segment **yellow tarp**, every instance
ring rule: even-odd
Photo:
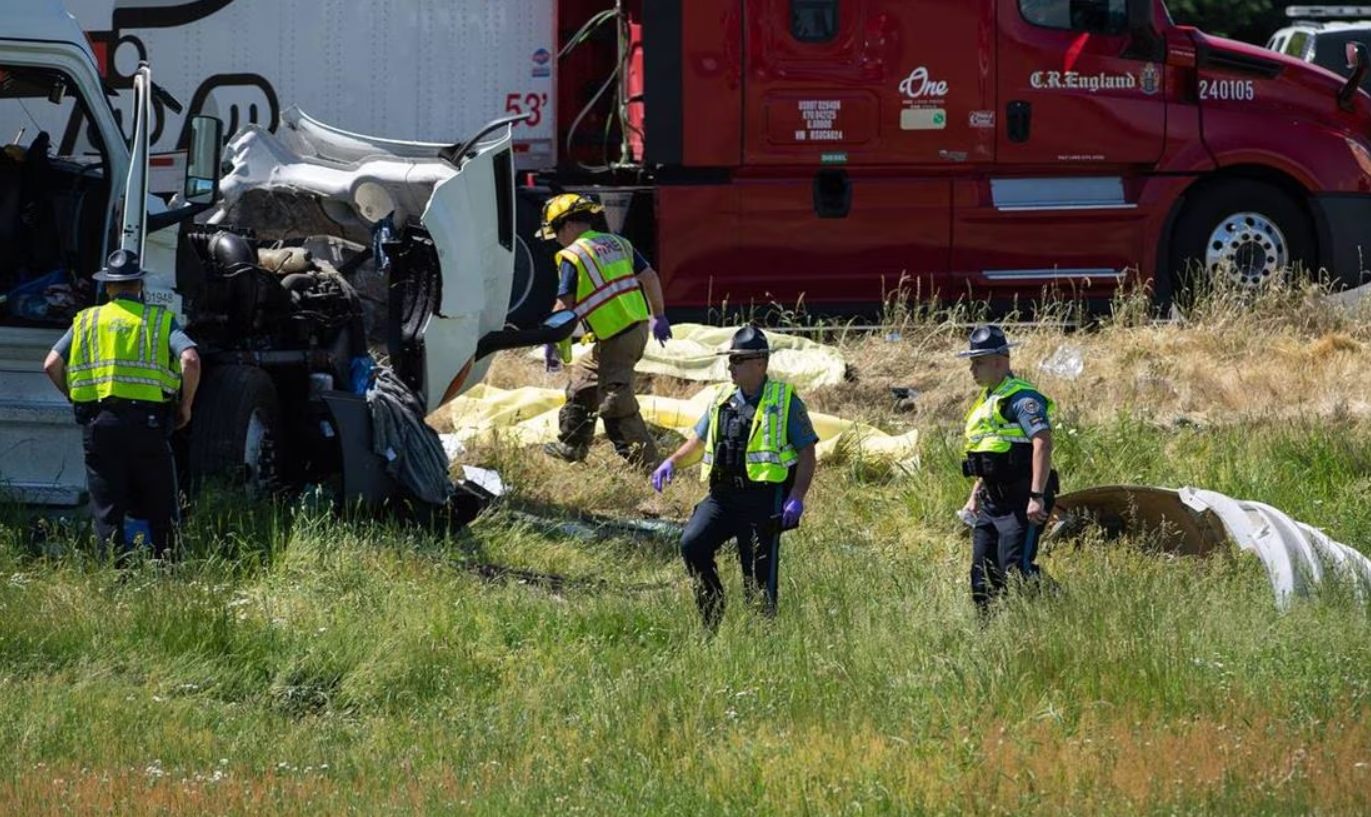
[[[681,379],[716,383],[729,381],[726,359],[716,353],[727,348],[736,327],[715,327],[688,323],[673,326],[673,338],[664,345],[650,339],[643,358],[635,368],[638,372],[676,377]],[[764,330],[772,349],[768,370],[775,377],[790,383],[805,391],[820,387],[837,385],[843,382],[847,363],[837,349],[808,339],[769,330]],[[589,352],[590,345],[576,344],[573,349],[573,359]],[[543,353],[539,347],[529,354],[541,360]]]
[[[429,417],[429,423],[442,432],[452,432],[462,444],[501,444],[523,446],[545,443],[556,439],[558,411],[566,399],[561,391],[534,387],[505,390],[479,383]],[[918,431],[892,436],[873,427],[829,415],[811,412],[810,416],[820,441],[815,450],[820,461],[838,456],[872,465],[910,470],[918,466]],[[721,384],[706,387],[687,400],[648,395],[638,396],[642,413],[647,423],[684,434],[691,429],[711,404]],[[597,435],[603,434],[603,424],[597,424]]]

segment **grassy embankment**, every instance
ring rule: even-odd
[[[823,464],[803,528],[784,540],[780,618],[765,622],[740,604],[736,566],[726,573],[732,606],[717,638],[702,637],[672,539],[604,531],[580,537],[555,526],[583,515],[685,517],[701,489],[688,478],[659,498],[600,444],[588,465],[555,464],[533,450],[473,450],[466,461],[496,466],[516,489],[505,504],[454,537],[333,518],[319,509],[207,501],[191,521],[192,558],[170,569],[112,570],[81,557],[35,558],[18,524],[0,530],[0,812],[223,814],[594,813],[1364,813],[1371,802],[1371,619],[1349,594],[1335,590],[1279,614],[1260,563],[1236,553],[1205,560],[1159,556],[1144,541],[1088,539],[1053,550],[1044,563],[1065,589],[1059,597],[1015,602],[981,628],[966,596],[967,542],[953,515],[966,493],[956,468],[958,423],[970,390],[964,364],[951,356],[964,337],[939,317],[902,314],[901,339],[843,338],[857,381],[807,396],[813,407],[896,431],[923,430],[922,470],[898,479],[841,459]],[[1133,327],[1125,316],[1093,333],[1025,335],[1017,366],[1059,401],[1058,454],[1067,490],[1103,483],[1190,484],[1270,503],[1352,545],[1371,544],[1370,329],[1295,293],[1249,308],[1215,306],[1189,326]],[[1085,372],[1073,381],[1038,373],[1037,364],[1065,343],[1083,351]],[[497,385],[562,382],[513,355],[492,374]],[[889,385],[920,388],[914,412],[894,412]],[[658,381],[653,389],[682,395],[696,386]]]

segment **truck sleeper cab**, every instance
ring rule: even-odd
[[[870,311],[900,283],[923,297],[1035,299],[1052,290],[1070,297],[1108,300],[1122,284],[1151,281],[1162,300],[1200,279],[1225,277],[1249,286],[1293,268],[1325,271],[1342,284],[1360,283],[1371,236],[1371,162],[1367,96],[1336,77],[1285,56],[1174,24],[1161,0],[709,0],[628,2],[628,140],[653,184],[627,183],[606,174],[569,185],[565,168],[542,177],[549,186],[633,194],[624,230],[654,254],[671,307],[704,312],[712,307],[803,303],[833,310]],[[560,76],[558,96],[570,100],[588,76]]]

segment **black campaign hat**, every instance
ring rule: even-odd
[[[764,333],[755,327],[748,325],[737,330],[732,337],[729,348],[718,353],[719,355],[756,357],[770,354],[769,344]]]
[[[1009,342],[1004,332],[1000,327],[993,325],[984,325],[974,328],[969,337],[968,344],[968,349],[957,353],[958,357],[969,358],[1008,354],[1010,348],[1020,344]]]
[[[120,249],[110,254],[104,267],[93,275],[94,280],[109,282],[120,282],[140,280],[146,275],[146,271],[141,266],[138,254],[132,251]]]

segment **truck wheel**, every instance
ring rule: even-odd
[[[1235,180],[1199,189],[1186,205],[1175,228],[1169,260],[1173,296],[1185,301],[1216,286],[1232,286],[1242,290],[1255,290],[1270,281],[1299,269],[1313,271],[1317,249],[1310,220],[1298,202],[1274,185],[1252,180]]]
[[[555,244],[534,237],[541,224],[541,202],[529,193],[521,190],[516,199],[515,266],[514,279],[506,321],[520,328],[536,327],[550,314],[556,293]]]
[[[276,390],[270,376],[260,368],[244,365],[228,365],[208,369],[196,395],[190,439],[188,461],[192,485],[197,485],[208,479],[224,479],[236,485],[245,485],[254,496],[267,493],[276,487],[276,438],[279,418]]]

